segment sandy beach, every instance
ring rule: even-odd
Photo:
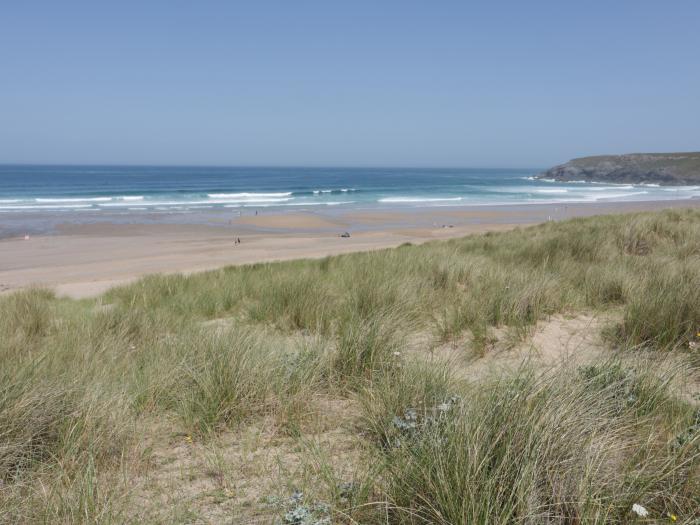
[[[678,200],[673,201],[578,204],[551,204],[520,206],[495,206],[424,208],[400,210],[356,210],[333,213],[322,213],[306,211],[225,217],[209,224],[118,224],[107,222],[84,224],[60,224],[53,234],[0,240],[0,293],[35,285],[52,287],[60,295],[78,298],[94,296],[113,286],[156,272],[195,272],[229,265],[300,258],[315,258],[344,253],[393,247],[407,242],[416,243],[458,237],[474,233],[503,230],[547,221],[601,214],[700,206],[699,200]],[[345,230],[351,234],[350,238],[339,237]]]

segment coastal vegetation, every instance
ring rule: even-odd
[[[61,299],[46,289],[30,289],[0,296],[0,523],[401,523],[700,523],[700,210],[689,209],[577,219],[398,248],[308,260],[233,266],[193,275],[153,275],[90,300]],[[567,337],[544,338],[573,326]]]
[[[580,181],[634,184],[687,185],[695,185],[700,184],[700,152],[688,152],[686,153],[655,153],[616,155],[604,155],[578,158],[552,168],[541,174],[539,178],[568,182]]]

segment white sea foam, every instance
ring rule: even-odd
[[[385,203],[412,203],[431,202],[462,201],[462,197],[443,198],[415,197],[389,197],[387,198],[383,198],[378,200],[378,202]]]
[[[70,204],[84,204],[84,208],[92,205],[88,203],[106,203],[114,201],[123,201],[128,202],[141,201],[145,198],[142,196],[120,196],[116,197],[72,197],[58,198],[40,197],[24,201],[20,199],[0,199],[0,204],[14,204],[26,202],[22,207],[32,208],[29,203],[32,202],[42,205],[50,205],[50,207],[71,207]]]
[[[143,201],[145,202],[139,202],[139,206],[146,207],[171,206],[175,206],[182,205],[182,202],[169,202],[155,201],[149,202]],[[128,207],[133,205],[132,203],[124,202],[112,202],[108,203],[103,203],[99,204],[100,207],[109,208],[121,208]],[[207,201],[200,201],[203,202],[209,202]]]
[[[89,204],[56,204],[52,205],[48,204],[31,205],[27,205],[18,205],[0,206],[0,209],[13,210],[26,210],[31,209],[35,210],[40,209],[47,209],[54,210],[66,208],[66,209],[89,208],[93,206]]]
[[[201,205],[224,204],[259,204],[285,202],[293,199],[292,197],[280,198],[267,197],[269,198],[229,198],[187,201],[144,201],[140,202],[141,206],[161,207],[165,206],[176,207]],[[102,207],[124,207],[132,204],[124,202],[112,202],[99,204]]]
[[[107,202],[113,199],[110,197],[93,197],[89,198],[87,197],[83,198],[75,197],[73,198],[36,198],[35,201],[39,203],[68,203],[91,202]]]
[[[667,188],[663,188],[662,191],[669,192],[675,192],[688,191],[690,192],[700,190],[700,186],[678,186],[680,187]]]
[[[606,185],[621,187],[622,186],[627,186],[630,184],[626,183],[619,183],[607,182],[595,181],[591,181],[591,184]]]
[[[564,193],[568,193],[568,189],[537,189],[533,191],[536,193],[557,194]]]
[[[181,204],[236,204],[240,203],[245,204],[254,204],[258,203],[262,204],[267,203],[271,203],[286,202],[294,199],[291,197],[264,197],[254,198],[234,198],[212,199],[205,201],[182,202]]]
[[[632,189],[635,187],[631,185],[626,185],[624,186],[616,186],[600,187],[586,188],[585,191],[606,191],[615,190],[628,189]]]
[[[219,193],[207,194],[208,198],[219,199],[228,199],[230,198],[237,199],[276,198],[281,197],[287,197],[292,195],[292,192],[263,193],[258,193],[240,192],[238,193]]]
[[[648,194],[648,191],[639,191],[641,192],[621,193],[604,195],[596,196],[595,200],[618,199],[623,198],[641,195]]]
[[[331,202],[300,202],[292,203],[280,204],[280,206],[331,206],[345,204],[352,204],[356,201],[333,201]]]

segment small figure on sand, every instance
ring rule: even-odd
[[[345,232],[341,234],[340,237],[344,238],[348,238],[350,237],[350,233],[349,232]]]
[[[238,237],[234,240],[234,244],[236,245],[241,243],[240,237]]]

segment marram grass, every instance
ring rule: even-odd
[[[700,519],[700,411],[697,400],[679,395],[673,381],[697,377],[700,321],[700,211],[675,211],[589,218],[387,250],[310,260],[231,267],[189,276],[151,276],[86,302],[57,299],[49,290],[31,289],[0,297],[0,523],[116,523],[150,521],[130,483],[146,470],[151,427],[165,426],[199,441],[215,443],[217,436],[272,418],[282,436],[296,436],[303,450],[312,449],[321,476],[332,486],[331,468],[309,444],[315,399],[325,397],[357,403],[357,433],[371,464],[354,497],[337,487],[329,489],[333,508],[315,512],[344,523],[633,523],[632,504],[642,505],[657,523],[674,517],[683,524]],[[553,373],[526,367],[505,377],[466,382],[443,365],[420,356],[419,335],[447,342],[470,338],[476,354],[484,351],[492,327],[510,327],[523,338],[535,323],[553,314],[609,311],[617,322],[606,331],[610,356],[589,367],[564,366]],[[675,356],[666,368],[654,366],[660,356]]]

